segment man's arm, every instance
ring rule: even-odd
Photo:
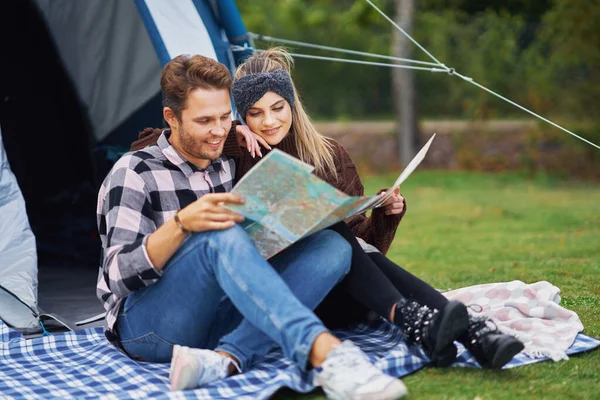
[[[107,290],[119,298],[124,298],[133,291],[152,284],[161,277],[161,270],[155,269],[146,250],[147,241],[156,228],[152,215],[152,210],[149,196],[143,179],[134,171],[129,166],[130,159],[122,159],[117,162],[123,165],[112,170],[107,180],[100,191],[98,204],[99,222],[99,231],[103,239],[103,256],[102,271]]]
[[[146,248],[149,258],[152,264],[157,270],[162,271],[162,270],[168,261],[179,248],[187,235],[179,228],[173,219],[170,219],[149,236],[147,241]]]
[[[155,283],[162,274],[162,270],[168,261],[181,245],[186,236],[172,218],[157,229],[152,218],[152,205],[143,180],[136,172],[126,166],[112,171],[110,180],[105,190],[101,190],[99,202],[100,214],[105,207],[105,216],[100,216],[100,231],[107,236],[103,244],[104,255],[102,269],[109,291],[119,298],[123,298],[136,290]],[[242,204],[243,200],[237,195],[230,193],[206,194],[179,212],[180,220],[184,228],[192,232],[226,229],[243,220],[242,216],[220,207],[224,203]]]

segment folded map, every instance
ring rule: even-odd
[[[367,196],[349,196],[312,174],[313,167],[277,149],[273,150],[252,168],[235,186],[232,191],[245,197],[245,204],[241,205],[228,204],[224,207],[245,216],[245,220],[242,224],[254,241],[261,254],[268,259],[302,238],[352,216],[380,206],[393,196],[394,191],[414,171],[424,158],[435,136],[435,133],[402,172],[391,188],[381,195]]]

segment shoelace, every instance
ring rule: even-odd
[[[473,320],[476,321],[483,321],[486,326],[489,330],[494,330],[499,331],[498,325],[496,323],[493,319],[485,317],[486,316],[472,316]],[[482,306],[478,304],[470,304],[466,306],[466,307],[476,312],[476,313],[480,313],[483,312],[483,306]],[[489,326],[489,325],[493,325],[493,328]]]
[[[481,313],[483,310],[483,306],[482,306],[478,304],[468,304],[470,305],[466,305],[466,307],[471,309],[477,313]],[[476,309],[477,308],[479,309]]]
[[[497,324],[491,319],[484,316],[471,316],[469,323],[469,340],[472,344],[476,344],[479,339],[485,336],[490,333],[500,333]]]
[[[496,322],[491,318],[486,317],[482,315],[483,316],[470,316],[473,320],[469,322],[469,325],[474,324],[477,322],[483,322],[483,326],[479,329],[486,333],[490,332],[504,334],[498,326]],[[483,312],[483,306],[476,304],[472,304],[465,306],[471,309],[476,312],[479,313]],[[478,311],[474,309],[477,307]]]
[[[234,366],[237,371],[237,373],[242,373],[241,367],[239,365],[236,361],[230,358],[229,357],[229,362]]]
[[[223,360],[224,356],[216,355],[216,357],[207,357],[203,360],[205,364],[203,368],[201,368],[201,374],[199,380],[204,381],[210,381],[218,379],[225,378],[228,374],[228,366],[229,362],[224,362],[230,359]]]
[[[439,310],[431,308],[425,305],[422,305],[414,301],[404,301],[403,303],[399,302],[395,311],[403,314],[403,322],[401,326],[402,334],[406,341],[410,344],[414,344],[423,345],[423,339],[428,337],[432,325],[435,321],[439,314]]]

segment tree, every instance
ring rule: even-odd
[[[418,125],[417,94],[415,88],[414,71],[409,69],[395,68],[392,72],[394,100],[397,121],[396,128],[400,162],[406,166],[416,153],[419,138]],[[412,35],[415,9],[417,0],[395,0],[395,21],[407,34]],[[402,33],[396,30],[393,37],[392,54],[396,57],[409,58],[413,55],[414,44]]]

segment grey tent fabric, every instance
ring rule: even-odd
[[[0,128],[0,318],[11,326],[25,331],[39,329],[37,314],[37,289],[38,285],[37,270],[37,255],[35,238],[30,228],[23,197],[14,175],[10,169],[2,141],[2,133]]]
[[[228,38],[234,38],[237,45],[250,44],[234,0],[180,0],[173,2],[154,0],[21,0],[10,2],[0,1],[0,27],[6,28],[5,60],[10,73],[1,74],[2,104],[0,115],[6,147],[0,146],[0,319],[28,335],[42,332],[44,327],[51,332],[59,325],[71,329],[103,311],[95,295],[97,263],[94,252],[99,243],[95,234],[95,209],[89,200],[123,148],[128,146],[143,127],[162,124],[162,108],[159,84],[162,66],[179,54],[202,54],[216,58],[234,70],[233,57]],[[35,102],[44,111],[34,124],[22,123],[29,117],[24,110]],[[38,163],[29,163],[25,157],[32,154]],[[30,61],[32,55],[40,56],[35,64]],[[7,153],[12,164],[12,172],[8,165]],[[25,197],[30,215],[26,214]]]
[[[122,1],[114,0],[88,0],[84,1],[62,0],[35,0],[45,18],[62,60],[77,90],[80,99],[87,108],[96,138],[99,142],[142,105],[158,93],[160,89],[159,84],[162,67],[145,27],[133,0]]]

